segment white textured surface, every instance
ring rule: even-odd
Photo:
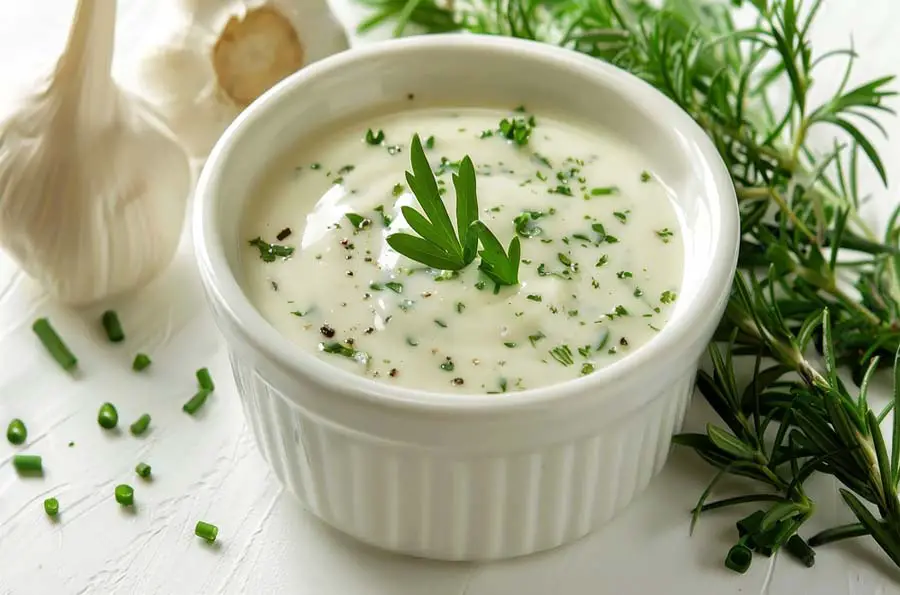
[[[17,415],[27,421],[31,434],[28,450],[44,454],[47,473],[43,480],[17,478],[8,461],[14,449],[0,440],[0,594],[60,593],[249,593],[319,595],[540,595],[656,594],[877,595],[900,592],[900,576],[873,547],[860,543],[820,550],[815,569],[805,570],[786,557],[757,562],[745,578],[723,571],[720,562],[732,538],[731,513],[708,517],[689,538],[687,512],[710,475],[709,469],[678,452],[641,498],[601,531],[567,548],[512,562],[484,565],[429,563],[379,553],[327,529],[280,489],[254,446],[229,374],[227,356],[205,310],[187,241],[168,276],[133,300],[115,304],[130,331],[127,343],[111,349],[95,327],[96,311],[79,316],[55,309],[0,256],[0,422]],[[0,45],[5,51],[0,67],[0,109],[40,66],[47,66],[61,46],[72,0],[0,2]],[[815,39],[818,48],[846,42],[852,32],[861,57],[857,77],[867,77],[899,69],[900,6],[892,0],[845,1],[826,0]],[[121,3],[121,51],[116,67],[124,81],[132,75],[133,56],[166,21],[170,0],[129,0]],[[50,314],[82,360],[83,375],[72,381],[46,360],[28,328],[33,317]],[[124,423],[147,411],[154,415],[153,429],[143,438],[102,433],[95,421],[97,408],[104,400],[115,400]],[[192,393],[194,369],[208,364],[220,387],[196,420],[182,414],[179,406]],[[816,527],[849,519],[831,484],[814,484],[819,510]],[[888,127],[898,142],[880,144],[891,175],[900,176],[900,122],[893,120]],[[123,513],[112,499],[112,488],[123,480],[136,486],[136,514]],[[198,518],[220,525],[220,545],[208,548],[191,534]],[[146,376],[134,377],[127,366],[138,349],[153,354],[154,365]],[[870,214],[881,221],[897,200],[885,190],[875,190]],[[49,523],[40,504],[50,494],[59,497],[62,511],[59,523]],[[155,482],[147,485],[133,477],[132,467],[140,459],[154,465]],[[706,409],[695,404],[689,419],[694,426],[706,420]]]

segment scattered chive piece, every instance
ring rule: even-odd
[[[139,419],[130,425],[130,430],[133,436],[139,436],[145,433],[148,428],[151,421],[151,416],[145,413],[139,417]]]
[[[132,506],[134,501],[134,491],[132,487],[126,484],[121,484],[115,487],[115,498],[118,503],[123,506]]]
[[[596,187],[591,190],[591,196],[606,196],[618,193],[618,187],[612,186],[608,187]]]
[[[59,511],[59,501],[55,498],[49,498],[44,500],[43,504],[46,514],[51,517],[55,517]]]
[[[116,427],[118,422],[118,414],[115,406],[107,402],[102,405],[98,413],[98,424],[105,429],[112,429]]]
[[[737,544],[730,549],[724,563],[726,567],[736,572],[743,574],[748,570],[752,562],[752,551],[744,543],[744,537]]]
[[[646,171],[642,171],[640,176],[641,182],[645,183],[650,181],[651,179],[651,175],[648,171],[644,170]]]
[[[42,458],[38,455],[18,454],[13,457],[13,464],[17,471],[21,473],[42,473]]]
[[[183,411],[193,416],[205,403],[211,391],[210,390],[201,388],[190,400],[183,405]]]
[[[197,370],[196,375],[200,388],[212,392],[214,389],[214,383],[208,370],[206,367]]]
[[[124,334],[117,313],[113,310],[106,310],[102,316],[102,324],[106,332],[108,337],[111,342],[120,342],[124,340]]]
[[[77,359],[65,344],[53,328],[47,318],[40,318],[33,323],[32,328],[39,338],[44,346],[50,354],[64,370],[70,371],[77,366]]]
[[[139,372],[144,370],[151,365],[152,361],[148,355],[142,353],[138,353],[135,357],[132,366],[133,370]]]
[[[137,475],[145,479],[151,477],[151,466],[145,463],[141,462],[135,467],[135,471]]]
[[[27,429],[24,423],[21,419],[15,418],[9,422],[6,436],[9,442],[14,445],[21,445],[27,440]]]
[[[205,540],[209,543],[215,542],[218,532],[218,528],[214,525],[202,521],[198,521],[195,528],[195,535]]]

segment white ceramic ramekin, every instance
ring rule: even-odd
[[[714,147],[688,116],[651,87],[616,68],[572,52],[531,42],[492,37],[454,35],[421,37],[383,43],[329,57],[282,82],[246,110],[220,140],[206,164],[197,190],[194,225],[197,258],[208,301],[229,348],[237,387],[258,446],[280,480],[318,517],[340,530],[370,544],[402,553],[447,560],[487,560],[523,555],[577,540],[609,519],[642,491],[667,459],[672,434],[679,429],[690,396],[698,361],[723,311],[735,266],[739,234],[736,201],[729,177]],[[610,128],[638,146],[679,205],[685,249],[685,274],[672,319],[652,341],[606,369],[564,384],[505,395],[453,395],[394,388],[336,369],[291,344],[251,306],[235,277],[244,241],[238,236],[239,221],[256,183],[271,162],[302,137],[314,144],[316,129],[361,111],[434,103],[525,105],[533,112],[569,113]]]

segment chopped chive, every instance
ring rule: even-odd
[[[345,218],[350,222],[354,229],[358,230],[362,230],[368,228],[371,224],[371,220],[358,214],[350,212],[345,214]]]
[[[556,361],[565,366],[569,366],[574,364],[571,350],[568,345],[563,344],[552,349],[549,352]]]
[[[145,479],[151,477],[151,466],[145,463],[141,462],[136,465],[135,470],[136,474],[141,477]]]
[[[70,371],[77,366],[77,359],[65,344],[53,328],[47,318],[40,318],[33,323],[32,328],[37,335],[44,346],[50,354],[64,370]]]
[[[462,302],[457,302],[456,305],[456,310],[459,314],[463,313],[466,307],[466,305]]]
[[[612,195],[618,193],[618,187],[614,186],[608,187],[597,187],[592,189],[590,193],[593,196],[605,196]]]
[[[423,146],[427,149],[433,149],[435,145],[435,137],[432,135],[427,138]]]
[[[113,310],[108,310],[103,313],[101,321],[108,337],[111,342],[120,342],[124,340],[124,334],[117,313]]]
[[[675,301],[677,296],[676,296],[675,292],[669,291],[667,290],[662,293],[660,297],[660,301],[664,304],[669,304]]]
[[[34,473],[38,474],[43,472],[42,463],[42,458],[38,455],[18,454],[13,456],[13,465],[18,472],[23,473]]]
[[[752,562],[752,551],[744,543],[744,537],[737,544],[730,549],[725,560],[725,566],[731,570],[743,574],[748,570]]]
[[[118,422],[118,414],[115,406],[107,402],[101,406],[98,412],[98,424],[105,429],[112,429],[116,427]]]
[[[132,369],[139,372],[144,370],[150,366],[152,362],[149,356],[143,353],[138,353],[135,357],[132,365]]]
[[[641,172],[640,178],[641,182],[645,183],[650,181],[651,179],[651,174],[647,171],[646,170]]]
[[[515,348],[517,347],[517,343],[515,342],[504,342],[504,345],[508,348]]]
[[[215,387],[212,379],[208,369],[204,367],[196,371],[196,375],[198,382],[200,388],[210,391],[214,391]]]
[[[455,366],[454,363],[450,357],[447,357],[445,361],[438,366],[444,371],[450,372],[454,370]]]
[[[22,419],[14,418],[9,423],[6,436],[9,442],[14,445],[21,445],[27,440],[27,429]]]
[[[398,294],[403,293],[403,286],[400,282],[388,282],[384,284],[385,287]]]
[[[139,419],[130,425],[130,430],[133,436],[139,436],[146,432],[148,428],[151,421],[151,416],[145,413],[139,417]]]
[[[436,325],[442,328],[446,328],[448,327],[447,323],[440,319],[435,319],[434,321]]]
[[[542,296],[538,294],[529,294],[525,297],[529,300],[537,302],[542,302]]]
[[[209,543],[215,542],[218,533],[218,529],[215,525],[202,521],[198,521],[195,528],[195,535],[205,540]]]
[[[132,487],[126,484],[121,484],[115,487],[115,498],[118,503],[123,506],[132,506],[134,502],[134,491]]]
[[[192,398],[183,405],[183,411],[193,416],[205,403],[211,391],[206,389],[201,388]]]
[[[59,501],[55,498],[51,497],[44,500],[43,505],[46,514],[51,517],[55,517],[59,511]]]
[[[370,145],[377,146],[383,143],[385,139],[385,133],[381,129],[376,132],[371,129],[368,129],[365,136],[365,142]]]

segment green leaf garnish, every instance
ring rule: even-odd
[[[259,257],[265,262],[273,262],[278,258],[288,258],[294,253],[294,247],[284,245],[270,244],[264,241],[259,236],[249,241],[249,245],[255,247],[259,250]]]
[[[358,214],[354,213],[346,213],[345,216],[354,228],[358,230],[363,230],[371,225],[371,220]]]
[[[509,245],[508,251],[504,251],[503,246],[490,230],[480,221],[476,221],[473,225],[481,241],[483,249],[478,253],[482,260],[479,268],[498,286],[510,286],[518,284],[518,271],[521,258],[519,236],[514,236]]]
[[[478,211],[474,167],[470,158],[464,158],[460,164],[459,173],[452,176],[457,198],[458,233],[454,231],[452,222],[442,200],[436,180],[423,149],[419,136],[415,135],[412,141],[410,155],[412,172],[406,174],[407,183],[425,215],[408,206],[401,207],[404,217],[417,236],[405,233],[396,233],[387,237],[388,244],[397,252],[425,265],[444,270],[460,270],[472,262],[476,256],[477,238],[469,233],[469,227],[477,217]]]

